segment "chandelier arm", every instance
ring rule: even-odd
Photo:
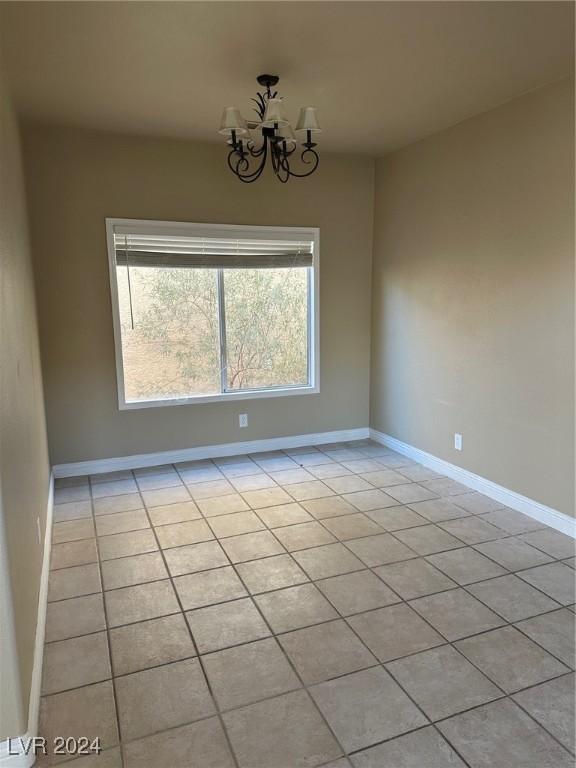
[[[244,183],[250,183],[258,179],[262,173],[266,164],[267,153],[266,140],[263,146],[264,151],[259,164],[254,170],[250,170],[249,158],[244,154],[240,154],[237,149],[232,149],[228,156],[228,164],[233,173]]]
[[[306,148],[301,155],[301,159],[303,163],[307,165],[312,163],[312,168],[306,172],[300,173],[290,170],[290,176],[294,177],[303,178],[311,175],[317,168],[319,164],[319,158],[318,154],[314,149],[310,148]],[[305,159],[309,156],[311,156],[311,159]]]

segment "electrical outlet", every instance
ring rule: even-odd
[[[239,426],[240,428],[244,428],[248,426],[248,415],[246,414],[239,414]]]
[[[454,448],[459,451],[462,451],[462,434],[456,433],[454,435]]]

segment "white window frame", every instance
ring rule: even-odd
[[[320,390],[320,361],[319,262],[320,228],[256,226],[210,224],[115,218],[105,218],[110,279],[118,400],[119,410],[132,410],[157,407],[262,399],[311,394],[318,394]],[[114,243],[114,227],[129,226],[133,232],[140,234],[159,234],[201,237],[212,237],[225,233],[229,237],[266,236],[270,239],[303,240],[313,241],[313,259],[308,314],[309,332],[308,357],[309,385],[292,386],[234,392],[223,392],[215,394],[126,402],[118,287],[116,272],[116,255]]]

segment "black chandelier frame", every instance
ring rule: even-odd
[[[253,109],[259,117],[259,122],[248,122],[248,127],[254,129],[261,128],[263,141],[260,146],[256,146],[252,139],[238,138],[238,132],[232,129],[230,142],[232,146],[227,159],[229,168],[243,183],[252,183],[262,175],[269,157],[275,174],[282,183],[286,183],[291,177],[303,178],[312,175],[319,165],[319,156],[315,149],[317,145],[312,139],[312,131],[306,130],[306,140],[299,148],[296,144],[288,143],[284,137],[278,135],[279,124],[275,122],[274,127],[266,127],[262,125],[265,115],[268,100],[278,97],[278,91],[272,91],[279,81],[279,77],[274,75],[260,75],[257,79],[258,83],[265,88],[265,92],[257,92],[256,97],[251,99],[256,105]],[[300,172],[293,170],[290,166],[291,159],[300,151],[300,161],[303,166],[312,166]]]

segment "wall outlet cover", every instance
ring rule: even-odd
[[[454,435],[454,448],[459,451],[462,451],[462,434],[456,433]]]
[[[246,414],[239,414],[239,426],[240,428],[244,428],[248,426],[248,415]]]

